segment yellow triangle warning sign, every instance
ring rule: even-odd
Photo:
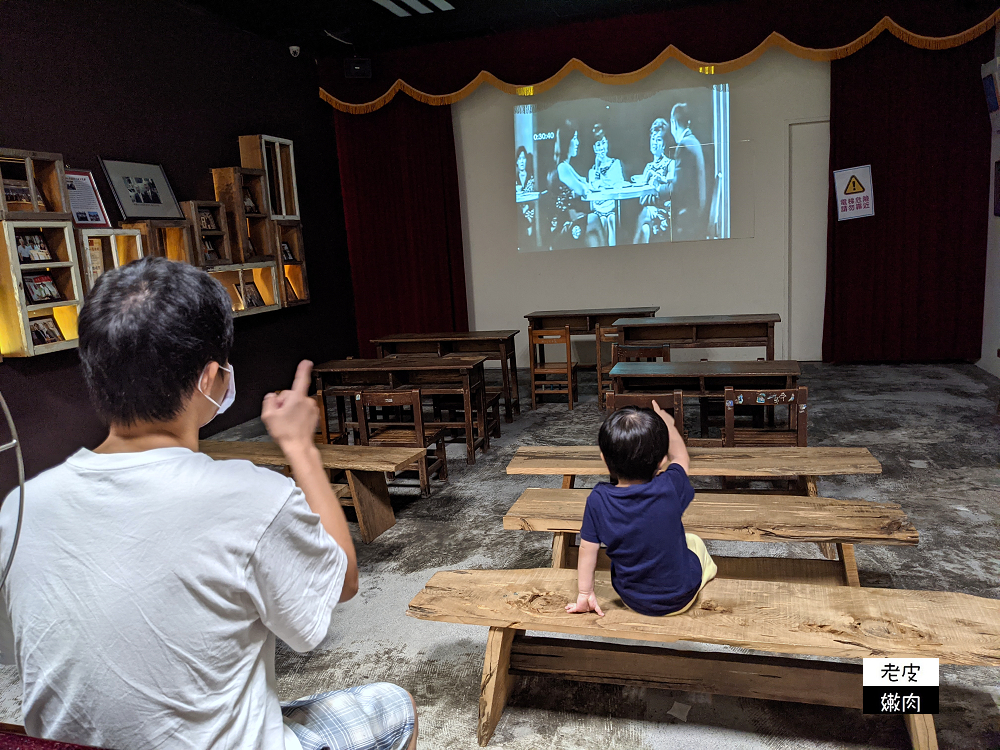
[[[846,195],[850,195],[864,192],[866,190],[856,176],[852,175],[845,189],[844,194]]]

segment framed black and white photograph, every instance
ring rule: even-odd
[[[294,262],[295,258],[293,254],[290,246],[288,242],[281,242],[280,245],[281,250],[282,258],[285,262]]]
[[[245,187],[243,189],[243,196],[244,212],[248,214],[256,214],[260,213],[249,188]]]
[[[266,305],[255,282],[251,280],[244,280],[244,302],[246,308],[257,307],[265,307]]]
[[[163,218],[183,218],[183,213],[174,195],[161,165],[107,160],[102,158],[101,163],[124,219]]]

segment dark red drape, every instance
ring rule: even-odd
[[[831,63],[831,171],[871,163],[875,216],[838,222],[832,187],[829,218],[827,287],[823,350],[824,361],[910,361],[979,359],[981,346],[990,183],[990,124],[980,77],[980,66],[993,56],[992,33],[949,51],[917,50],[885,35],[850,57]]]
[[[357,105],[379,99],[400,79],[429,95],[443,95],[461,90],[485,70],[507,83],[522,86],[538,83],[558,72],[573,57],[604,73],[630,73],[648,64],[671,44],[700,61],[720,64],[751,52],[773,32],[782,34],[793,43],[815,49],[829,49],[852,43],[887,15],[912,33],[936,37],[960,33],[981,22],[997,9],[995,0],[965,0],[961,3],[943,3],[938,0],[849,0],[823,3],[794,0],[736,0],[706,4],[694,3],[653,13],[629,14],[623,9],[618,17],[507,32],[499,34],[384,51],[372,56],[371,79],[345,79],[342,57],[319,60],[319,85],[336,99]]]
[[[384,108],[364,116],[335,113],[336,135],[355,303],[358,339],[361,356],[375,356],[371,338],[402,332],[468,331],[468,318],[456,154],[450,106],[432,107],[402,96]]]

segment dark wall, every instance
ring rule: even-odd
[[[289,385],[296,363],[303,358],[321,361],[357,351],[350,278],[331,109],[319,99],[314,60],[290,57],[288,48],[242,31],[213,15],[175,2],[138,3],[121,0],[55,1],[0,0],[0,146],[62,153],[68,167],[93,170],[112,221],[118,210],[97,157],[162,163],[178,200],[215,199],[210,168],[239,165],[238,135],[263,133],[293,139],[312,304],[238,319],[232,360],[237,374],[237,404],[206,428],[205,435],[257,416],[264,392]],[[0,387],[20,432],[28,477],[55,464],[81,446],[94,447],[106,434],[88,403],[75,350],[25,359],[6,358],[0,366]],[[17,478],[9,452],[0,457],[0,490],[6,491]]]

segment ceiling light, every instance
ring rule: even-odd
[[[402,17],[406,17],[411,15],[411,13],[390,0],[372,0],[374,2],[390,11],[397,16]]]
[[[418,0],[402,0],[405,4],[414,10],[421,14],[429,14],[433,12],[432,10]]]

